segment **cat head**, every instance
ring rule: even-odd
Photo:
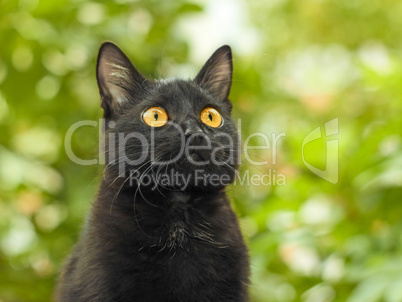
[[[124,53],[114,44],[107,42],[100,47],[97,65],[97,78],[105,122],[105,179],[108,183],[119,187],[148,186],[154,189],[169,188],[185,190],[195,188],[205,189],[218,188],[227,185],[234,180],[238,163],[239,149],[237,130],[231,116],[232,105],[228,98],[232,79],[232,58],[230,46],[222,46],[213,53],[194,79],[188,80],[173,79],[169,80],[150,80],[145,78],[133,65]]]

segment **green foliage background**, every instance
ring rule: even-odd
[[[253,160],[267,159],[271,164],[256,167],[244,161],[241,172],[267,173],[271,170],[286,177],[286,185],[234,185],[229,190],[249,245],[252,262],[251,290],[254,301],[347,301],[351,302],[402,301],[402,140],[402,2],[398,0],[344,0],[194,1],[141,1],[89,2],[82,0],[23,0],[19,1],[3,0],[0,5],[0,301],[50,301],[61,263],[78,237],[79,231],[97,188],[102,168],[97,166],[78,166],[67,157],[64,147],[64,137],[70,125],[82,120],[97,120],[101,115],[94,71],[97,51],[102,41],[113,40],[124,50],[143,73],[151,77],[194,73],[218,45],[229,43],[233,46],[235,74],[231,98],[234,104],[234,117],[241,118],[243,139],[252,133],[287,133],[279,142],[276,164],[272,160],[272,153],[265,150],[253,150]],[[303,139],[311,131],[336,117],[339,123],[339,181],[334,185],[313,174],[304,164],[301,156]],[[90,159],[97,155],[97,130],[88,126],[74,133],[72,147],[77,156]],[[308,162],[324,170],[325,139],[306,146],[305,153]],[[232,13],[231,7],[237,7],[243,18],[233,28],[226,26],[225,18]],[[209,24],[194,20],[211,15],[211,6],[222,15],[222,23]],[[195,34],[186,34],[196,24],[201,44],[194,44]],[[220,39],[208,39],[218,32],[230,33]],[[195,56],[203,48],[203,58]],[[256,138],[251,144],[262,145]]]

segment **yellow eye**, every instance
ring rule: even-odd
[[[165,110],[159,107],[151,107],[144,112],[142,117],[146,124],[147,124],[152,127],[160,127],[166,124],[168,120],[168,116]]]
[[[211,107],[206,107],[201,113],[201,121],[205,124],[211,127],[217,128],[218,127],[222,124],[222,117],[219,112],[215,109]]]

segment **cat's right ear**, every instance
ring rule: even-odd
[[[145,79],[132,64],[128,58],[118,46],[110,42],[104,42],[100,48],[98,56],[96,74],[101,100],[101,106],[104,110],[105,119],[116,116],[121,111],[122,107],[129,102],[134,102],[144,89]]]
[[[232,58],[231,49],[228,45],[224,45],[216,50],[208,60],[202,68],[196,77],[195,82],[208,91],[213,95],[219,100],[223,100],[227,99],[230,91],[231,86],[233,69],[232,62]]]

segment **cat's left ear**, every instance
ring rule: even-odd
[[[231,49],[228,45],[224,45],[215,51],[202,68],[194,80],[198,84],[209,92],[214,96],[220,100],[224,100],[228,98],[231,86],[233,69],[232,62],[232,58]]]
[[[140,97],[144,89],[145,81],[144,77],[140,74],[120,48],[111,42],[104,42],[101,47],[98,55],[96,75],[101,99],[101,105],[104,110],[105,116],[106,118],[116,116],[127,103],[135,101],[136,99]]]

